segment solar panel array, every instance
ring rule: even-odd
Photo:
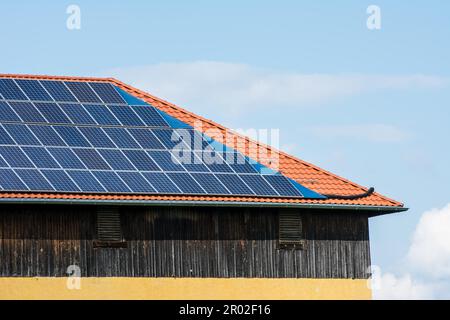
[[[250,161],[239,152],[224,152],[217,150],[198,132],[191,129],[176,129],[171,127],[160,111],[150,105],[128,105],[120,93],[112,84],[105,82],[87,82],[11,79],[0,79],[0,191],[64,192],[105,193],[222,195],[237,195],[303,197],[300,191],[291,180],[280,174],[262,175]]]

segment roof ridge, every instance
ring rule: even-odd
[[[266,148],[268,151],[277,153],[308,167],[339,180],[363,191],[367,191],[369,189],[356,183],[324,169],[298,158],[278,149],[240,134],[222,125],[217,123],[210,119],[207,119],[203,117],[185,109],[165,100],[143,91],[114,78],[110,78],[108,79],[120,87],[124,87],[141,95],[157,101],[166,105],[176,110],[187,114],[195,118],[208,123],[213,126],[217,127],[222,130],[231,131],[232,134],[242,138],[249,142],[256,144],[259,147]],[[375,192],[374,194],[386,201],[390,202],[394,205],[399,206],[403,206],[403,204],[388,197]]]
[[[23,79],[46,80],[55,80],[78,81],[91,81],[98,82],[96,81],[106,82],[110,82],[117,79],[106,77],[97,77],[75,76],[66,76],[44,75],[21,74],[4,74],[0,73],[0,78],[14,78]]]

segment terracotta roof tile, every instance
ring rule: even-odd
[[[231,133],[228,129],[210,120],[204,118],[175,105],[112,78],[65,77],[61,76],[51,76],[19,75],[12,74],[8,75],[0,75],[0,78],[19,78],[49,80],[80,81],[90,81],[109,82],[153,105],[155,107],[180,120],[193,126],[200,121],[204,132],[213,129],[218,133],[238,140],[240,144],[232,146],[248,156],[259,154],[265,155],[256,159],[267,166],[278,170],[308,188],[322,194],[354,195],[364,193],[367,189],[359,185],[290,155],[235,133]],[[402,207],[403,204],[375,192],[367,197],[352,200],[334,199],[319,200],[315,199],[300,199],[223,196],[175,196],[153,195],[78,194],[24,193],[1,192],[0,198],[19,199],[30,199],[34,198],[45,199],[61,199],[74,200],[78,199],[91,200],[130,200],[153,201],[205,201],[279,203],[298,203],[371,206],[394,207]],[[221,141],[225,144],[230,141]]]

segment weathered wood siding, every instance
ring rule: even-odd
[[[83,276],[172,277],[223,277],[312,278],[368,278],[367,269],[370,263],[368,228],[368,216],[363,214],[339,212],[316,212],[300,211],[304,216],[304,226],[306,234],[306,248],[302,250],[278,250],[278,209],[210,208],[179,208],[159,207],[135,208],[125,207],[121,208],[123,232],[128,244],[128,248],[93,248],[93,241],[96,237],[95,222],[95,206],[0,206],[0,276],[67,276],[66,272],[68,265],[79,265]]]

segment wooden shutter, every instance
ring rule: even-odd
[[[279,245],[280,249],[302,249],[304,246],[304,239],[303,220],[301,214],[297,212],[279,212]]]
[[[99,207],[97,210],[97,218],[96,222],[97,236],[96,246],[103,247],[113,247],[120,243],[124,243],[122,234],[120,214],[118,208],[112,207]],[[122,245],[117,245],[120,247]]]

